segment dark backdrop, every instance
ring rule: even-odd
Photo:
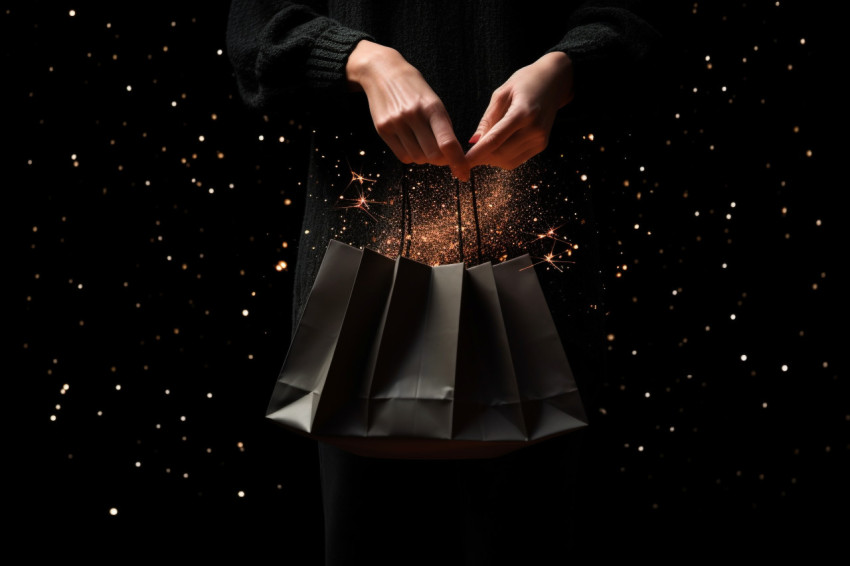
[[[6,328],[12,363],[4,369],[8,410],[6,465],[13,541],[32,552],[119,562],[142,553],[221,557],[224,551],[309,565],[320,559],[321,520],[314,445],[270,426],[262,416],[289,341],[291,287],[308,127],[296,121],[268,121],[241,106],[224,49],[226,1],[177,3],[5,2],[0,10],[3,47],[4,215],[12,228],[3,248],[13,256],[4,278],[13,314]],[[830,37],[821,24],[829,18],[797,1],[673,2],[658,25],[665,30],[669,56],[661,84],[661,110],[629,135],[599,136],[587,168],[604,203],[610,365],[596,426],[598,473],[586,488],[599,496],[581,519],[592,522],[600,554],[650,558],[740,548],[753,555],[824,551],[847,533],[848,379],[841,353],[844,288],[837,273],[844,259],[838,150],[847,134],[832,74]]]

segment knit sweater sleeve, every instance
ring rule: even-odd
[[[622,93],[635,84],[644,83],[655,70],[652,63],[657,59],[661,36],[657,28],[652,25],[653,16],[642,2],[622,0],[601,0],[586,2],[572,14],[564,37],[549,51],[562,51],[568,54],[573,64],[575,88],[575,101],[583,106],[611,108],[611,104],[623,103]]]
[[[349,55],[361,39],[372,39],[368,34],[348,28],[323,15],[303,2],[298,3],[275,0],[234,0],[231,4],[226,35],[228,54],[233,67],[241,96],[248,105],[260,110],[272,109],[293,94],[320,96],[325,93],[343,91],[346,87],[345,66]]]

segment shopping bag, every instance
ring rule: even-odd
[[[463,263],[429,266],[401,256],[392,259],[368,249],[359,249],[332,239],[329,244],[266,410],[268,418],[289,429],[363,456],[390,458],[480,458],[498,456],[588,424],[571,369],[528,254],[493,266],[490,262],[467,268]]]

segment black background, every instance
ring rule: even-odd
[[[4,215],[12,229],[4,247],[13,257],[6,272],[11,362],[5,370],[9,449],[5,458],[14,531],[10,540],[35,553],[121,562],[144,554],[212,558],[227,552],[297,564],[317,563],[321,556],[321,520],[314,445],[272,427],[262,416],[289,340],[290,299],[309,126],[252,115],[239,100],[223,42],[227,2],[124,3],[6,2],[1,10],[4,72]],[[587,489],[598,493],[598,504],[584,511],[596,530],[600,556],[681,557],[719,551],[760,557],[833,549],[847,530],[848,383],[842,356],[844,311],[839,269],[844,259],[841,194],[846,188],[837,156],[846,136],[825,14],[802,2],[672,2],[661,26],[670,55],[659,84],[661,111],[631,135],[594,141],[602,148],[586,166],[604,202],[610,367],[595,423],[599,474]]]

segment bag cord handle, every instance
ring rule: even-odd
[[[472,204],[473,215],[476,233],[477,253],[478,264],[483,263],[482,258],[481,233],[479,220],[474,176],[471,170],[469,182]],[[465,262],[463,251],[463,240],[462,227],[460,182],[456,177],[455,182],[457,207],[458,229],[458,248],[461,263]]]
[[[409,180],[405,175],[402,179],[401,234],[399,252],[400,256],[409,257],[412,240],[413,223],[409,192]],[[469,184],[472,202],[473,215],[476,233],[477,253],[478,264],[483,263],[482,256],[481,233],[479,219],[474,175],[471,171]],[[465,262],[463,247],[462,220],[461,191],[460,181],[455,179],[458,233],[458,250],[461,263]]]
[[[406,176],[402,178],[402,196],[401,219],[401,233],[399,255],[409,257],[412,240],[412,214],[409,195],[409,188],[408,186],[409,180]],[[407,245],[405,250],[405,241]]]

